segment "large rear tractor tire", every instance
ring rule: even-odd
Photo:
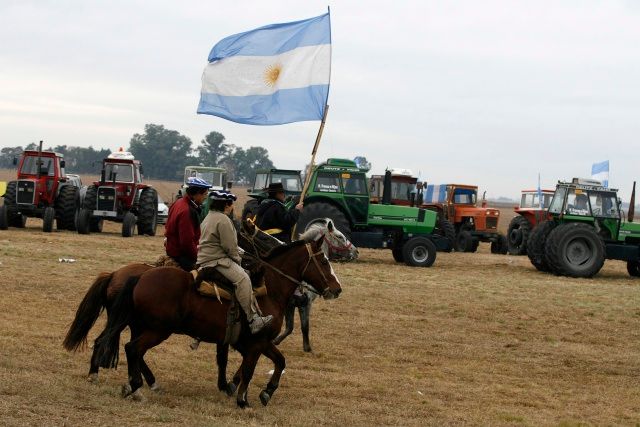
[[[628,261],[627,262],[627,269],[630,276],[635,277],[640,277],[640,260],[630,260]]]
[[[122,228],[122,237],[132,237],[135,232],[135,228],[137,220],[136,216],[130,212],[126,212],[123,219]]]
[[[77,210],[79,209],[79,190],[77,187],[70,185],[66,185],[61,188],[57,198],[56,197],[55,206],[56,216],[58,220],[57,223],[57,228],[60,230],[69,230],[74,231],[76,227],[75,223]]]
[[[517,215],[510,222],[507,234],[508,246],[508,252],[512,255],[525,255],[527,252],[527,241],[531,231],[531,226],[528,220],[523,215]]]
[[[138,235],[144,235],[155,236],[156,232],[157,224],[158,196],[156,191],[154,188],[148,187],[141,191],[138,211],[139,215],[137,223],[138,227]]]
[[[439,220],[435,230],[435,233],[439,235],[448,239],[450,243],[449,250],[443,250],[443,252],[451,252],[455,246],[456,242],[456,238],[455,229],[452,223],[445,219]]]
[[[402,248],[402,252],[404,261],[407,265],[415,267],[431,267],[435,261],[436,257],[436,245],[430,240],[423,237],[414,237],[407,241]]]
[[[252,198],[246,202],[243,208],[241,217],[243,222],[249,217],[253,217],[255,215],[260,204],[260,201]]]
[[[54,229],[53,228],[55,217],[55,210],[54,208],[49,206],[44,209],[43,216],[43,231],[46,232],[50,232]]]
[[[8,213],[7,207],[6,205],[2,205],[1,207],[0,205],[0,230],[7,230],[9,226]]]
[[[555,221],[543,221],[536,226],[530,234],[527,243],[527,255],[531,262],[537,270],[545,272],[551,271],[550,267],[545,260],[545,247],[548,235],[556,226]]]
[[[548,236],[545,247],[545,260],[555,274],[565,276],[583,278],[590,278],[599,272],[605,262],[606,252],[604,242],[592,226],[575,222],[563,224],[555,228]]]
[[[507,254],[508,248],[507,238],[506,237],[502,235],[498,235],[497,239],[495,241],[491,242],[491,246],[490,249],[492,254],[499,254],[503,255]]]
[[[296,227],[296,234],[303,234],[308,225],[317,219],[328,218],[332,219],[333,222],[337,229],[343,233],[347,239],[351,240],[351,230],[350,223],[342,212],[336,207],[328,203],[320,202],[315,202],[305,206],[299,217]],[[293,239],[298,236],[292,236]]]

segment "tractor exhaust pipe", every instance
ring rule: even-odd
[[[633,222],[635,211],[635,197],[636,183],[634,180],[633,185],[632,194],[631,196],[629,208],[628,213],[628,220],[629,222]]]
[[[39,142],[38,154],[37,163],[37,178],[39,179],[41,175],[41,171],[42,163],[41,157],[43,142],[41,139]]]
[[[383,205],[390,205],[391,203],[391,171],[386,169],[383,184],[383,190],[382,201],[381,201]]]

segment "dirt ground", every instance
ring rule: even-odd
[[[82,236],[69,232],[42,233],[40,220],[30,219],[25,230],[0,231],[0,419],[3,425],[238,425],[422,425],[465,424],[517,425],[640,424],[640,280],[628,277],[623,263],[607,262],[602,272],[593,280],[560,278],[536,272],[525,257],[491,255],[483,244],[478,254],[439,253],[435,265],[427,270],[396,264],[388,251],[362,250],[359,262],[334,265],[345,289],[338,300],[315,302],[311,321],[313,354],[303,353],[299,329],[280,345],[288,364],[280,386],[268,407],[262,407],[257,395],[267,381],[271,363],[261,360],[249,390],[250,410],[237,410],[235,401],[216,391],[215,347],[203,344],[196,353],[189,349],[190,338],[176,335],[148,353],[147,359],[164,391],[157,394],[145,388],[145,403],[123,400],[118,393],[127,376],[123,350],[119,370],[102,371],[98,385],[86,381],[90,351],[67,353],[61,344],[78,304],[98,272],[114,270],[132,261],[152,261],[162,250],[162,237],[120,238],[118,224],[106,224],[105,233]],[[231,354],[229,373],[239,365],[238,354]],[[90,335],[91,341],[102,327],[103,315]],[[74,258],[76,263],[60,263],[58,258]]]
[[[411,268],[394,262],[389,251],[363,249],[356,263],[334,265],[344,290],[339,300],[315,302],[311,320],[312,353],[303,353],[299,329],[280,345],[288,364],[280,386],[267,408],[261,406],[257,395],[268,380],[272,364],[261,358],[249,391],[250,410],[237,410],[235,401],[216,391],[215,347],[203,344],[196,352],[189,350],[190,338],[176,335],[150,352],[146,358],[163,389],[159,394],[144,389],[145,403],[120,398],[120,387],[127,379],[124,351],[118,370],[102,371],[98,385],[86,381],[90,350],[68,354],[61,343],[78,305],[96,275],[134,261],[151,262],[162,252],[162,225],[156,237],[120,238],[120,224],[105,223],[105,233],[83,236],[70,232],[42,233],[39,219],[29,219],[25,230],[0,231],[0,421],[4,425],[236,425],[240,423],[248,425],[548,425],[613,424],[632,425],[640,423],[640,280],[629,278],[623,263],[608,261],[596,279],[586,280],[562,278],[536,272],[525,257],[491,255],[485,243],[476,254],[440,253],[432,269]],[[167,200],[178,183],[153,182]],[[501,230],[505,232],[513,209],[502,207]],[[235,351],[229,363],[229,376],[240,363]],[[91,342],[103,326],[104,315],[89,335]],[[241,207],[247,190],[236,189]],[[59,258],[74,258],[74,263],[60,263]],[[12,178],[1,172],[0,180]]]

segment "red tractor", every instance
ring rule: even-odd
[[[142,165],[132,154],[121,150],[111,154],[103,161],[100,180],[87,188],[82,207],[78,215],[77,229],[80,234],[87,234],[91,232],[102,232],[103,220],[108,220],[122,223],[122,237],[130,237],[134,234],[136,225],[140,235],[155,235],[157,223],[158,196],[156,190],[150,186],[142,183]]]
[[[9,226],[21,228],[25,227],[27,217],[37,217],[43,219],[43,232],[52,232],[55,219],[58,230],[75,230],[75,219],[80,200],[79,189],[65,174],[65,162],[62,154],[51,151],[42,151],[42,140],[38,150],[24,150],[19,162],[15,158],[13,164],[18,164],[17,181],[8,181],[4,197],[4,205],[0,207],[0,229],[6,230]]]
[[[491,253],[502,254],[507,254],[507,238],[498,232],[498,223],[501,212],[497,209],[486,207],[486,202],[483,197],[482,207],[476,207],[478,186],[454,184],[444,184],[442,185],[427,185],[422,194],[422,203],[421,207],[437,211],[439,215],[453,224],[455,231],[455,250],[462,252],[475,252],[480,242],[491,242]]]
[[[412,176],[412,172],[407,169],[394,168],[390,170],[391,174],[391,203],[395,205],[408,206],[414,206],[416,202],[417,186],[418,178]],[[372,175],[369,181],[370,189],[370,201],[373,203],[379,203],[382,198],[384,190],[384,175]]]
[[[508,244],[508,250],[511,255],[527,255],[527,250],[526,245],[530,233],[537,224],[551,218],[547,212],[548,207],[554,194],[554,190],[541,190],[542,198],[541,201],[537,190],[523,190],[522,192],[520,205],[515,207],[514,210],[517,214],[510,222],[507,234]]]

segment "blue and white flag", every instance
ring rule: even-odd
[[[328,13],[317,17],[301,21],[270,25],[227,37],[216,44],[209,54],[208,63],[203,72],[201,96],[197,114],[210,114],[243,124],[262,125],[276,125],[300,121],[321,120],[327,103],[330,79],[331,49],[330,17]]]
[[[598,163],[593,163],[592,168],[591,174],[593,179],[596,179],[602,182],[604,187],[608,188],[609,176],[609,160]]]

